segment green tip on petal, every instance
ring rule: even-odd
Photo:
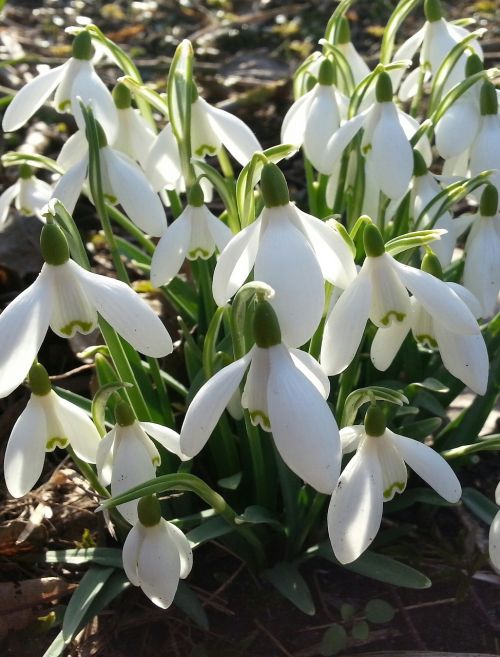
[[[363,234],[363,239],[365,254],[369,257],[379,257],[385,253],[385,245],[381,234],[378,228],[372,223],[365,226]]]
[[[41,253],[44,260],[48,265],[58,266],[62,265],[68,261],[70,256],[68,244],[65,236],[61,228],[56,223],[46,223],[42,229],[40,240]]]
[[[443,280],[443,274],[442,267],[438,258],[435,253],[430,250],[424,255],[421,265],[421,270],[432,275],[438,279]]]
[[[428,172],[428,168],[425,161],[423,156],[417,149],[413,149],[414,166],[413,173],[414,177],[420,177],[426,175]]]
[[[480,110],[482,116],[491,115],[496,115],[498,112],[498,101],[496,89],[494,85],[490,81],[485,81],[482,86],[480,96]]]
[[[203,191],[200,184],[196,182],[189,190],[188,195],[188,205],[195,207],[199,207],[203,206],[204,202],[204,196]]]
[[[339,20],[337,27],[336,34],[336,40],[338,44],[342,44],[349,43],[351,39],[350,27],[348,19],[344,16]]]
[[[481,59],[477,53],[472,53],[467,57],[465,69],[465,76],[468,77],[480,72],[484,70],[484,66]]]
[[[131,107],[132,103],[132,96],[130,91],[126,85],[121,82],[118,82],[112,91],[112,95],[114,100],[115,106],[119,109],[127,109]]]
[[[368,436],[375,437],[380,437],[386,432],[386,418],[384,412],[376,405],[374,404],[369,406],[365,416],[364,423],[365,431]]]
[[[265,206],[268,208],[286,205],[289,203],[289,192],[286,180],[283,174],[277,165],[273,163],[268,163],[263,166],[260,183],[261,191]]]
[[[258,347],[265,348],[269,348],[281,343],[281,332],[279,322],[276,314],[270,303],[263,299],[259,299],[256,306],[253,319],[253,327],[255,343]]]
[[[329,60],[325,58],[322,62],[320,66],[318,77],[318,84],[326,86],[331,86],[334,82],[335,75],[333,63]]]
[[[486,217],[495,216],[498,212],[499,203],[498,192],[497,188],[491,184],[487,184],[484,188],[481,196],[480,203],[480,216]]]
[[[91,35],[86,30],[79,33],[74,39],[72,46],[72,54],[73,58],[81,60],[90,60],[93,56],[95,51],[92,45]]]
[[[51,383],[47,371],[44,366],[37,362],[34,363],[29,371],[28,378],[28,382],[33,394],[40,396],[45,396],[51,392]]]
[[[436,22],[442,19],[443,16],[440,1],[438,0],[425,0],[424,5],[424,11],[427,22]]]
[[[22,163],[19,168],[19,175],[21,179],[28,179],[32,177],[33,175],[33,171],[32,167],[25,163]]]
[[[378,103],[387,102],[392,102],[393,96],[393,91],[391,78],[387,72],[382,71],[379,75],[377,79],[376,88],[376,99]]]
[[[119,401],[114,410],[116,423],[120,426],[124,427],[133,425],[136,420],[136,417],[131,407],[128,403],[124,401]]]
[[[158,525],[162,517],[160,503],[155,495],[150,495],[141,498],[138,503],[137,511],[140,523],[146,527],[152,527]]]

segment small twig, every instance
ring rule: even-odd
[[[282,644],[266,627],[261,624],[259,620],[254,619],[254,623],[262,633],[264,633],[274,644],[286,657],[294,657]]]
[[[55,381],[62,380],[81,373],[90,369],[95,369],[95,363],[88,363],[61,374],[49,376],[50,381]]]
[[[246,565],[243,563],[241,563],[231,576],[226,579],[214,592],[210,593],[206,600],[202,604],[204,606],[210,603],[212,599],[218,597],[236,578],[242,571]]]

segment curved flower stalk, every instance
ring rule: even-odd
[[[370,406],[366,415],[364,425],[356,425],[343,428],[340,433],[343,453],[357,451],[341,474],[336,488],[332,496],[328,512],[328,531],[336,558],[342,563],[349,563],[357,559],[369,546],[374,539],[380,527],[383,511],[383,503],[392,499],[396,493],[402,493],[406,486],[408,476],[405,462],[444,499],[451,503],[459,502],[461,494],[461,486],[454,472],[444,459],[429,446],[407,437],[393,433],[386,426],[384,413],[376,406]]]
[[[164,448],[182,458],[179,445],[179,435],[173,430],[158,424],[147,422],[138,422],[129,404],[122,401],[115,408],[116,425],[100,442],[97,450],[96,461],[99,480],[103,486],[111,485],[111,495],[117,496],[131,488],[155,478],[156,474],[156,469],[161,463],[161,457],[154,443],[149,436],[161,444]],[[117,507],[125,519],[132,525],[138,521],[137,509],[138,500],[133,500]]]
[[[198,258],[207,259],[212,256],[216,248],[221,252],[229,242],[232,237],[232,232],[221,220],[210,212],[204,203],[204,196],[200,184],[195,184],[189,192],[188,205],[175,221],[167,229],[160,240],[153,255],[151,266],[151,281],[156,286],[167,285],[179,271],[186,257],[192,261]]]
[[[380,233],[372,223],[364,228],[364,241],[366,258],[356,279],[345,289],[326,320],[320,360],[328,375],[338,374],[348,367],[354,357],[363,336],[368,318],[383,331],[393,324],[400,327],[410,314],[411,306],[408,290],[412,293],[430,315],[438,318],[444,328],[456,335],[467,336],[479,335],[480,329],[472,313],[459,297],[447,285],[430,274],[400,263],[386,252]]]
[[[464,285],[476,296],[481,305],[480,316],[489,317],[494,314],[500,290],[500,215],[498,209],[498,192],[495,186],[488,184],[482,193],[479,212],[472,220],[472,227],[465,245],[465,262],[463,278]]]
[[[132,221],[147,234],[158,237],[164,232],[166,225],[165,211],[158,195],[154,190],[140,167],[125,154],[108,146],[102,128],[99,133],[101,175],[105,195],[110,202],[119,203]],[[81,129],[71,137],[62,149],[57,161],[66,171],[54,187],[52,198],[57,198],[63,203],[70,213],[72,213],[88,174],[89,162],[89,148],[83,131]]]
[[[285,144],[293,144],[299,147],[303,145],[305,155],[316,169],[321,165],[324,147],[330,138],[339,128],[341,120],[346,118],[347,114],[348,99],[336,89],[333,83],[334,79],[334,71],[332,62],[324,58],[320,65],[317,84],[309,91],[292,105],[285,116],[281,131],[281,142]]]
[[[36,216],[43,221],[42,211],[47,204],[52,194],[52,187],[43,181],[36,178],[33,174],[32,168],[28,165],[22,163],[19,173],[20,177],[18,181],[4,191],[0,197],[0,224],[4,223],[8,216],[10,205],[13,203],[20,214],[27,216]]]
[[[189,542],[181,531],[174,525],[161,517],[161,509],[156,497],[149,496],[141,499],[138,504],[138,519],[126,538],[123,548],[123,565],[125,573],[132,584],[141,588],[145,595],[156,605],[164,609],[168,608],[172,603],[180,580],[187,577],[191,571],[193,558]]]
[[[453,47],[470,34],[465,28],[446,21],[443,17],[439,0],[426,0],[424,4],[425,15],[427,20],[422,28],[401,45],[394,55],[394,60],[412,59],[420,48],[420,66],[409,74],[404,81],[399,91],[399,97],[404,101],[414,96],[418,88],[418,81],[421,69],[424,69],[425,81],[430,80],[435,75],[442,63]],[[464,79],[467,55],[463,53],[449,74],[443,86],[444,94]],[[476,54],[482,58],[482,49],[475,39],[469,46]]]
[[[371,359],[377,369],[384,371],[389,367],[400,348],[410,329],[418,343],[431,349],[438,349],[446,369],[479,395],[484,395],[487,389],[489,365],[488,354],[483,336],[479,333],[475,335],[462,335],[453,331],[441,321],[443,316],[439,314],[431,315],[416,297],[411,297],[411,310],[402,322],[378,330],[371,346]],[[447,286],[469,309],[475,317],[480,317],[482,313],[480,305],[474,295],[460,285],[448,282]],[[422,264],[422,269],[435,274],[438,278],[442,278],[442,271],[436,255],[426,254]]]
[[[95,463],[100,437],[96,428],[85,412],[73,404],[59,397],[52,389],[47,372],[41,364],[36,363],[31,367],[28,378],[32,393],[26,407],[15,423],[6,448],[4,464],[4,471],[7,488],[13,497],[22,497],[31,490],[41,475],[46,451],[54,451],[57,446],[63,448],[70,444],[77,456],[88,463]]]
[[[83,119],[79,103],[81,100],[86,105],[91,105],[98,121],[102,124],[107,135],[111,138],[116,130],[116,110],[111,94],[96,73],[91,62],[94,50],[89,32],[83,31],[74,38],[72,57],[65,63],[34,78],[18,92],[6,110],[2,125],[4,131],[14,131],[23,126],[43,104],[55,90],[55,106],[58,111],[63,112],[70,108],[78,123],[83,125]]]
[[[0,315],[0,398],[10,394],[24,379],[39,350],[49,325],[56,334],[66,338],[72,337],[76,332],[88,334],[98,326],[98,313],[126,340],[140,352],[153,357],[162,357],[172,352],[172,341],[163,323],[148,305],[126,284],[108,277],[89,272],[70,259],[67,242],[60,228],[55,224],[47,224],[42,228],[41,249],[45,263],[36,281],[16,298]]]
[[[256,307],[254,319],[255,345],[244,357],[225,367],[203,385],[189,406],[180,434],[180,450],[189,457],[195,456],[204,446],[248,369],[242,396],[242,406],[248,410],[252,423],[272,432],[276,446],[283,460],[297,475],[320,492],[329,493],[335,486],[340,469],[340,451],[337,425],[326,401],[329,391],[329,382],[318,363],[305,352],[287,347],[281,340],[280,328],[276,315],[268,302],[261,300]]]
[[[500,571],[500,511],[498,511],[494,518],[489,531],[489,557],[495,569]],[[500,483],[496,486],[495,497],[496,505],[500,506]]]
[[[409,141],[420,125],[411,117],[397,108],[393,101],[391,77],[383,71],[378,77],[376,88],[376,101],[371,107],[344,123],[330,139],[324,149],[323,156],[319,169],[321,173],[330,175],[345,149],[362,127],[364,131],[361,146],[361,150],[365,157],[366,177],[372,177],[382,192],[392,199],[400,198],[407,190],[413,173],[413,159],[412,148]],[[419,141],[417,149],[421,151],[426,162],[430,164],[432,157],[429,140],[424,136]]]
[[[258,219],[232,238],[221,254],[214,272],[213,285],[213,296],[218,306],[223,306],[243,284],[254,267],[254,279],[265,282],[277,292],[271,302],[278,316],[285,343],[291,346],[301,346],[312,336],[322,317],[325,303],[324,279],[344,289],[356,275],[353,257],[349,247],[335,228],[316,218],[303,212],[290,203],[286,181],[276,164],[268,163],[262,168],[261,191],[266,206]]]

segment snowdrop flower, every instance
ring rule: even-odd
[[[255,345],[246,355],[220,371],[203,385],[189,406],[180,434],[180,448],[185,455],[193,458],[203,447],[248,369],[242,396],[242,406],[248,410],[253,425],[260,424],[265,431],[272,431],[276,446],[283,460],[297,475],[320,492],[329,493],[335,486],[340,469],[340,453],[337,425],[326,401],[329,391],[329,382],[318,363],[306,353],[296,349],[291,349],[282,343],[278,320],[270,304],[261,299],[255,308],[254,325]]]
[[[172,341],[162,322],[150,307],[125,283],[87,271],[69,258],[69,249],[62,230],[53,222],[43,226],[41,237],[41,250],[45,263],[36,281],[13,301],[0,316],[0,398],[8,395],[22,382],[35,358],[49,326],[56,334],[66,338],[72,337],[77,331],[84,334],[92,332],[98,325],[98,313],[127,341],[140,352],[153,357],[162,357],[172,352]]]
[[[26,164],[21,164],[19,172],[20,178],[13,186],[7,187],[0,197],[0,225],[7,219],[10,203],[14,202],[15,206],[19,213],[26,216],[36,216],[42,220],[42,211],[47,204],[52,194],[52,190],[51,186],[43,181],[36,178],[33,174],[32,168]]]
[[[489,365],[488,355],[483,336],[479,333],[475,335],[460,335],[442,323],[442,314],[431,315],[416,297],[411,297],[411,309],[408,315],[402,322],[394,323],[387,328],[379,328],[373,341],[371,349],[371,359],[377,369],[384,371],[390,366],[410,329],[418,343],[433,349],[438,349],[446,369],[478,394],[484,395],[487,389]],[[476,318],[482,314],[480,305],[474,295],[460,285],[449,282],[445,284],[469,309]],[[423,258],[422,269],[442,279],[442,271],[437,257],[430,253]]]
[[[356,425],[343,428],[340,432],[343,452],[347,453],[357,450],[339,478],[338,484],[332,496],[328,512],[328,528],[330,540],[336,557],[341,563],[349,563],[357,559],[369,546],[374,539],[380,526],[383,512],[383,503],[392,499],[396,493],[403,493],[408,477],[405,462],[444,499],[451,503],[457,503],[461,495],[461,486],[452,469],[443,458],[428,446],[413,439],[394,433],[387,429],[383,412],[376,406],[370,406],[366,415],[364,425]]]
[[[167,229],[160,240],[153,255],[151,266],[151,280],[155,286],[168,284],[179,271],[186,257],[192,261],[198,258],[207,259],[213,255],[216,247],[221,252],[231,239],[233,233],[221,220],[211,213],[205,205],[203,192],[199,184],[195,184],[190,190],[188,198],[188,205],[175,221]]]
[[[382,192],[392,199],[400,198],[407,191],[413,171],[413,154],[409,140],[420,126],[414,119],[397,108],[392,99],[392,87],[391,78],[385,71],[378,76],[376,87],[376,101],[366,110],[344,123],[330,139],[323,151],[323,156],[319,171],[329,175],[334,169],[344,150],[362,127],[364,131],[361,146],[362,152],[365,156],[366,176],[372,177]],[[425,160],[430,164],[432,157],[427,137],[422,137],[416,147],[421,150]]]
[[[495,569],[500,571],[500,511],[498,511],[495,516],[491,525],[489,533],[489,557]],[[495,493],[495,500],[497,505],[500,506],[500,482],[497,486]]]
[[[139,111],[132,108],[132,99],[130,90],[122,83],[119,82],[115,87],[112,94],[116,108],[117,118],[118,120],[116,134],[112,144],[113,149],[123,153],[133,160],[139,163],[144,170],[149,152],[155,139],[155,134],[146,122]]]
[[[485,186],[481,199],[479,212],[473,220],[472,227],[465,245],[465,262],[463,278],[464,285],[480,300],[481,308],[480,317],[490,317],[495,313],[500,287],[500,215],[498,209],[498,192],[495,186],[489,184]]]
[[[111,94],[97,75],[90,61],[94,51],[88,31],[83,31],[75,37],[73,44],[73,55],[67,62],[37,76],[18,92],[7,108],[3,120],[3,130],[7,132],[19,129],[43,104],[56,88],[55,105],[57,110],[63,112],[70,107],[78,123],[83,123],[79,100],[83,101],[85,105],[91,105],[98,121],[102,124],[107,134],[111,137],[116,131],[116,110]]]
[[[362,339],[368,318],[378,327],[384,329],[393,324],[400,325],[408,316],[412,308],[407,290],[413,294],[427,312],[434,318],[438,318],[441,325],[456,335],[469,336],[478,335],[480,331],[476,320],[466,305],[447,285],[430,274],[400,263],[386,252],[380,232],[372,223],[364,229],[365,260],[358,275],[337,301],[326,321],[320,359],[324,369],[330,375],[341,373],[351,362]]]
[[[292,347],[302,345],[312,336],[322,317],[325,302],[324,279],[344,289],[356,274],[352,253],[337,230],[324,222],[303,212],[290,203],[287,185],[283,175],[275,164],[269,163],[262,168],[261,189],[265,207],[259,218],[235,236],[221,253],[215,269],[213,281],[213,295],[217,305],[222,306],[232,297],[245,281],[253,267],[255,279],[263,281],[273,288],[276,293],[271,302],[278,316],[285,342]]]
[[[153,441],[149,438],[148,434],[169,451],[184,459],[179,447],[179,435],[173,430],[158,424],[147,422],[138,422],[129,404],[121,400],[115,408],[116,425],[100,442],[97,452],[96,461],[99,480],[103,486],[111,486],[111,496],[117,496],[138,485],[155,478],[156,474],[156,468],[161,464],[161,457]],[[130,524],[134,524],[138,521],[137,508],[137,499],[116,507]]]
[[[281,131],[281,141],[285,144],[293,144],[299,147],[303,145],[305,154],[316,169],[321,165],[324,147],[330,138],[339,128],[341,119],[346,117],[348,99],[333,87],[334,73],[333,63],[324,57],[319,69],[318,83],[309,91],[292,105],[285,116]]]
[[[63,448],[70,444],[78,457],[86,462],[95,463],[97,450],[100,438],[96,428],[85,412],[69,402],[59,397],[52,389],[47,372],[41,364],[36,363],[31,367],[28,378],[32,393],[26,407],[15,424],[8,442],[5,454],[4,471],[7,488],[13,497],[21,497],[31,490],[42,473],[46,451],[54,451],[57,446]]]
[[[110,202],[119,203],[132,221],[147,234],[157,236],[162,234],[166,226],[165,212],[159,196],[155,192],[140,167],[126,155],[108,146],[104,131],[100,128],[99,136],[101,176],[105,195]],[[88,174],[89,160],[89,149],[83,131],[79,131],[69,139],[58,159],[58,163],[67,169],[54,188],[52,197],[60,200],[72,214]]]
[[[180,580],[188,576],[192,567],[192,552],[188,540],[176,526],[162,519],[160,505],[155,496],[142,497],[138,504],[138,513],[139,519],[128,534],[123,547],[123,565],[125,573],[132,584],[140,587],[146,596],[156,605],[166,610],[172,603]]]
[[[469,32],[463,27],[447,22],[443,17],[439,0],[426,0],[424,4],[425,15],[427,20],[422,28],[405,42],[395,53],[394,60],[412,59],[420,47],[420,67],[411,72],[402,84],[399,94],[400,98],[404,101],[414,96],[417,90],[421,67],[425,72],[425,79],[428,80],[437,73],[442,63],[454,46],[468,36]],[[451,70],[443,86],[443,94],[447,93],[452,87],[464,79],[467,56],[464,52]],[[481,57],[483,52],[476,40],[468,45]]]

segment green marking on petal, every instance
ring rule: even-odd
[[[391,318],[393,318],[398,322],[402,322],[406,316],[406,313],[396,312],[398,311],[391,310],[382,318],[381,318],[380,322],[385,326],[389,326],[391,322]]]
[[[270,430],[270,421],[267,415],[261,411],[257,410],[249,413],[251,421],[254,426],[258,426],[260,424],[263,429]]]
[[[118,201],[117,197],[110,194],[104,194],[105,199],[110,203],[114,205],[114,203],[115,205]]]
[[[405,490],[406,482],[394,482],[390,487],[384,490],[383,495],[385,501],[389,501],[394,497],[395,493],[401,493]]]
[[[70,99],[65,99],[65,100],[60,103],[59,103],[57,108],[60,112],[64,112],[65,111],[71,107],[71,103]]]
[[[372,149],[372,145],[370,144],[366,144],[362,149],[362,154],[366,156]]]
[[[69,442],[67,438],[59,437],[52,437],[47,441],[46,446],[46,451],[54,451],[57,447],[64,448],[68,445]]]
[[[206,154],[210,155],[214,155],[217,153],[217,149],[212,146],[206,144],[202,144],[195,152],[196,155],[202,156]]]
[[[21,215],[26,216],[31,216],[34,214],[33,209],[22,207],[21,207],[19,211]]]
[[[188,252],[187,256],[189,260],[194,260],[198,258],[207,259],[211,256],[210,252],[200,247],[198,247]]]
[[[159,467],[161,463],[161,458],[158,456],[154,456],[152,459],[152,463],[154,467]]]
[[[417,341],[422,344],[432,348],[434,349],[438,348],[438,346],[437,342],[434,337],[431,336],[427,334],[421,334],[416,336]]]
[[[68,324],[61,328],[60,327],[60,332],[65,335],[72,336],[75,328],[81,332],[86,333],[90,332],[93,327],[93,322],[88,322],[81,320],[73,320]]]

